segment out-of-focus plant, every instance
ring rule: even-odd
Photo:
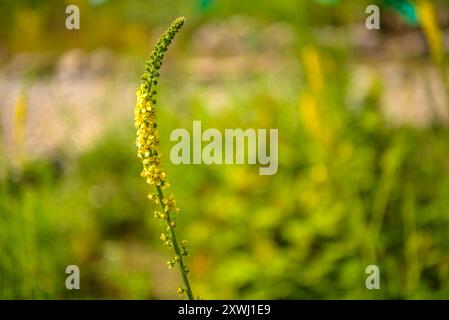
[[[182,17],[175,20],[173,23],[158,41],[145,65],[145,71],[141,78],[142,82],[136,93],[137,97],[137,102],[135,110],[135,125],[137,129],[137,134],[136,145],[138,149],[138,157],[142,160],[143,168],[141,174],[146,180],[148,184],[156,187],[156,193],[150,193],[148,198],[161,207],[162,211],[154,211],[154,218],[165,220],[166,226],[166,232],[161,234],[160,239],[165,245],[174,249],[175,257],[167,262],[170,269],[178,263],[185,288],[184,286],[177,289],[179,294],[185,293],[190,300],[194,300],[188,277],[189,268],[184,261],[184,257],[189,255],[186,248],[186,241],[178,242],[175,231],[175,219],[171,214],[180,211],[176,207],[176,203],[172,195],[166,197],[163,192],[169,185],[165,172],[161,167],[161,154],[159,148],[159,136],[156,118],[156,92],[155,88],[165,52],[176,34],[184,23],[186,18]]]
[[[441,31],[439,27],[435,10],[434,5],[430,1],[426,0],[421,0],[417,3],[420,22],[422,27],[428,43],[432,60],[437,64],[441,64],[443,61],[443,43]]]
[[[434,4],[428,0],[419,0],[417,3],[417,9],[419,17],[419,21],[428,44],[431,59],[437,68],[441,79],[445,88],[446,98],[449,99],[449,79],[447,73],[447,66],[444,55],[443,37],[442,32],[439,26],[436,10]]]
[[[23,91],[18,97],[15,103],[14,109],[13,130],[12,139],[14,150],[14,155],[17,160],[13,162],[17,165],[20,160],[21,161],[23,148],[25,131],[26,120],[28,111],[27,98]]]

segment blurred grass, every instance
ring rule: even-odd
[[[2,4],[12,11],[0,11],[7,27],[0,31],[2,43],[10,56],[23,51],[65,50],[77,46],[87,49],[105,45],[127,54],[141,53],[149,48],[148,30],[176,15],[191,13],[191,31],[236,14],[248,14],[261,23],[281,20],[299,32],[292,49],[269,56],[262,66],[273,72],[264,72],[256,67],[241,77],[203,74],[191,79],[178,63],[168,64],[162,72],[159,120],[164,161],[173,190],[182,212],[178,219],[180,238],[189,240],[192,283],[195,293],[210,298],[276,299],[347,298],[422,298],[443,299],[449,296],[449,210],[449,145],[447,125],[438,118],[424,126],[391,123],[382,111],[383,98],[387,90],[378,73],[368,78],[367,90],[360,92],[356,103],[349,98],[357,87],[353,80],[353,59],[359,59],[351,47],[321,45],[313,26],[330,23],[335,27],[353,20],[356,10],[345,2],[335,7],[325,7],[309,1],[265,2],[258,7],[243,1],[173,2],[172,7],[150,2],[137,6],[135,2],[107,2],[100,6],[85,5],[81,34],[67,38],[59,28],[48,42],[46,31],[63,22],[64,17],[55,13],[63,5],[57,2],[8,1]],[[139,175],[139,165],[135,155],[131,104],[120,117],[107,126],[100,137],[87,148],[74,151],[69,144],[41,157],[27,157],[27,146],[17,142],[14,150],[0,143],[0,298],[176,298],[177,275],[164,267],[168,254],[158,241],[162,225],[152,218],[152,205],[146,198],[147,190]],[[169,163],[169,133],[178,126],[190,129],[193,120],[201,120],[205,128],[279,128],[279,170],[275,176],[259,176],[257,166],[174,166]],[[381,269],[381,291],[365,290],[365,266],[376,263]],[[65,290],[65,266],[77,264],[81,271],[81,291]],[[249,51],[257,54],[264,49],[262,35],[254,34],[249,41]],[[182,42],[177,52],[179,58],[196,51]],[[98,33],[93,34],[89,19],[95,16],[99,22]],[[116,106],[108,104],[99,106],[99,113],[111,112]],[[32,80],[45,82],[45,77],[37,73]],[[137,83],[137,71],[130,69],[127,79],[134,75]],[[22,92],[21,109],[26,102],[26,92]],[[246,27],[235,22],[225,26]],[[113,95],[114,85],[105,95]],[[226,46],[221,53],[226,58]],[[177,75],[175,69],[185,72]],[[73,131],[64,134],[76,136]]]

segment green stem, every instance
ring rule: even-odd
[[[190,285],[187,272],[184,264],[183,257],[180,250],[177,240],[175,232],[174,227],[171,226],[171,218],[169,212],[165,212],[165,220],[170,230],[171,240],[175,253],[179,258],[179,266],[181,274],[187,295],[189,300],[194,300],[193,294]],[[164,196],[162,190],[160,186],[156,186],[157,192],[158,192],[158,196],[163,213],[164,211],[164,206],[163,202]]]

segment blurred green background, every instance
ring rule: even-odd
[[[142,178],[134,144],[135,132],[133,119],[135,93],[147,54],[163,30],[179,15],[189,19],[166,56],[159,85],[159,124],[164,166],[182,214],[178,217],[178,237],[189,240],[191,279],[194,294],[209,299],[314,299],[449,298],[449,131],[447,126],[449,110],[446,50],[449,46],[449,4],[445,1],[327,1],[293,0],[255,2],[231,0],[154,1],[118,0],[63,1],[1,0],[0,13],[0,299],[93,298],[177,299],[176,289],[180,281],[177,270],[168,270],[164,262],[172,255],[158,240],[164,224],[152,218],[154,207],[145,196],[151,191]],[[193,119],[202,121],[203,128],[279,128],[279,170],[275,176],[260,176],[256,165],[171,165],[169,133],[179,127],[191,129]],[[81,291],[65,289],[65,267],[74,264],[81,268]],[[366,5],[374,3],[381,7],[381,30],[365,29]],[[65,29],[65,6],[77,3],[81,13],[81,30]],[[381,290],[365,289],[365,267],[376,263],[381,270]]]

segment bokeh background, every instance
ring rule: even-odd
[[[263,1],[218,0],[162,1],[72,0],[68,1],[0,0],[0,298],[51,299],[97,298],[178,299],[176,289],[180,281],[177,270],[168,270],[164,262],[172,255],[159,239],[164,224],[153,218],[153,206],[146,197],[150,189],[141,177],[134,144],[135,134],[133,118],[136,90],[147,54],[161,33],[179,15],[189,19],[166,56],[159,85],[159,124],[164,166],[182,214],[178,218],[178,237],[188,240],[191,256],[188,261],[194,294],[209,299],[312,299],[449,298],[449,143],[448,134],[449,88],[446,53],[449,47],[449,2],[422,0],[319,1],[303,0]],[[191,130],[192,120],[201,120],[204,128],[279,128],[279,170],[275,176],[259,176],[258,166],[236,165],[171,165],[169,132],[180,127]],[[65,29],[65,6],[76,3],[81,10],[81,29],[72,31]],[[381,7],[381,30],[365,29],[365,7],[372,3]],[[66,265],[79,265],[81,272],[81,290],[68,291],[65,287]],[[365,289],[365,268],[374,263],[381,269],[381,290]]]

